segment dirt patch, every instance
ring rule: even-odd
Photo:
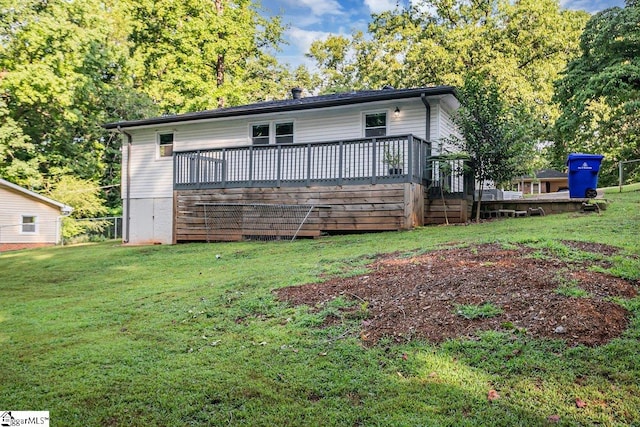
[[[367,346],[373,344],[383,337],[389,337],[399,342],[419,338],[435,342],[458,337],[474,337],[477,331],[488,330],[515,331],[533,336],[565,339],[569,345],[583,344],[591,346],[603,344],[620,335],[627,328],[629,313],[624,308],[605,299],[615,296],[629,298],[638,294],[635,286],[630,282],[604,274],[589,271],[587,263],[567,262],[551,257],[532,257],[533,250],[524,246],[503,247],[494,243],[466,248],[440,250],[409,258],[385,257],[370,265],[371,273],[348,278],[336,278],[320,283],[279,289],[274,292],[278,298],[294,305],[306,304],[320,309],[328,302],[339,296],[358,303],[358,307],[366,307],[367,315],[361,323],[360,337]],[[456,312],[463,305],[480,306],[489,303],[503,311],[494,317],[467,319]],[[584,243],[568,244],[567,246],[583,251],[607,254],[616,254],[616,248]]]

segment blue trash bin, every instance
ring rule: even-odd
[[[568,181],[570,198],[593,198],[597,196],[597,188],[598,174],[603,155],[599,155],[579,153],[570,153],[567,160],[568,170]]]

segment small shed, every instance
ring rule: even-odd
[[[537,194],[552,193],[569,189],[568,188],[568,178],[567,173],[552,169],[544,169],[539,171],[533,176],[528,175],[519,177],[512,182],[515,191],[519,191],[525,194]]]
[[[38,247],[59,244],[61,240],[61,218],[68,215],[73,211],[71,207],[0,178],[0,252],[4,251]]]

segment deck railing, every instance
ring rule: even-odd
[[[430,157],[427,160],[429,171],[427,174],[430,177],[428,183],[428,193],[430,198],[439,198],[445,195],[451,195],[458,199],[460,196],[473,197],[474,189],[474,184],[473,171],[469,160],[461,158],[448,158],[442,155]]]
[[[259,145],[174,152],[174,190],[191,189],[245,187],[264,187],[365,184],[404,182],[420,183],[432,180],[432,169],[427,159],[431,154],[431,143],[412,135],[395,136],[328,142],[321,142],[298,144]]]

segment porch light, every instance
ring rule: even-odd
[[[400,110],[399,107],[396,106],[395,110],[394,111],[394,117],[398,118],[400,114]]]

